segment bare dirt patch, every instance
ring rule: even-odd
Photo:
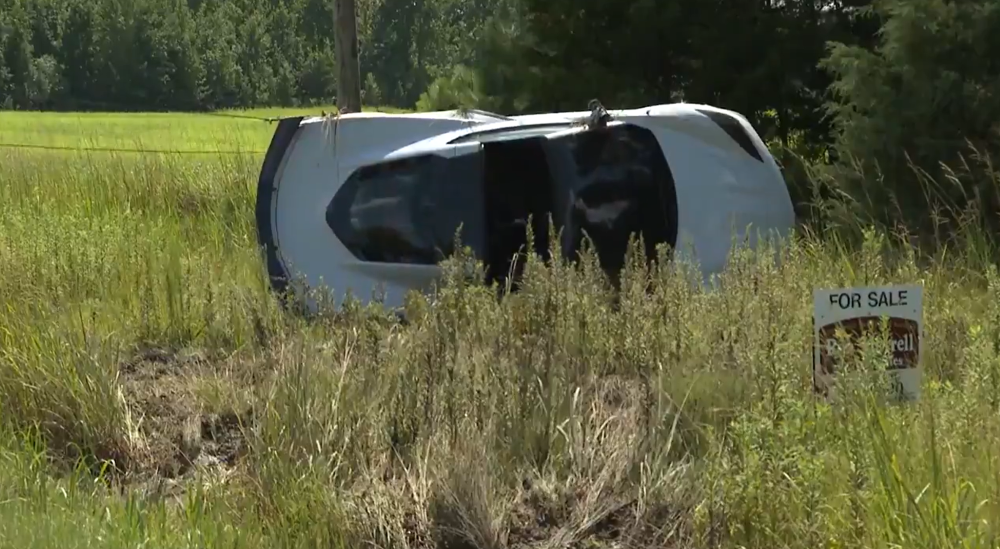
[[[513,549],[525,549],[538,547],[561,546],[577,548],[625,548],[672,547],[681,544],[676,527],[682,523],[683,515],[663,506],[640,511],[637,501],[633,498],[623,497],[614,502],[610,501],[604,509],[594,513],[586,513],[583,490],[565,491],[559,494],[547,494],[537,488],[531,488],[521,493],[507,520],[506,547]]]
[[[119,367],[127,405],[139,421],[139,443],[129,475],[136,480],[163,479],[178,479],[199,468],[232,467],[245,451],[245,431],[252,421],[252,410],[227,410],[206,412],[204,403],[199,400],[197,389],[199,381],[214,373],[219,363],[203,353],[195,350],[144,349]]]

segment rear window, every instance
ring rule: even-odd
[[[476,155],[450,160],[434,155],[425,155],[361,168],[348,179],[329,204],[326,216],[327,224],[353,255],[364,261],[376,262],[431,265],[452,254],[455,230],[462,224],[462,240],[479,252],[482,239],[481,186],[474,167],[479,159]]]

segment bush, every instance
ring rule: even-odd
[[[456,65],[450,75],[440,77],[433,81],[425,92],[421,94],[416,106],[418,111],[424,111],[447,110],[465,108],[481,108],[489,110],[493,107],[493,100],[483,92],[479,76],[477,72],[463,65]]]

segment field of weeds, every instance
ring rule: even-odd
[[[0,547],[186,547],[585,548],[718,547],[887,548],[996,547],[1000,523],[1000,278],[973,244],[925,259],[891,235],[869,232],[860,251],[803,235],[774,254],[738,254],[714,293],[695,288],[684,264],[649,271],[633,260],[616,297],[590,260],[575,268],[530,263],[522,291],[499,302],[492,291],[451,275],[436,296],[413,296],[406,326],[377,310],[353,307],[308,322],[282,312],[268,290],[257,251],[253,212],[256,177],[273,126],[253,121],[178,115],[0,115],[0,142],[168,151],[199,148],[205,155],[0,148]],[[812,396],[811,297],[814,287],[919,282],[925,289],[924,398],[907,406],[883,402],[876,387],[845,381],[843,399],[833,407]],[[854,363],[859,370],[880,367],[875,352]]]

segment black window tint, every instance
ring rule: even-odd
[[[452,253],[454,234],[460,223],[464,223],[462,239],[477,249],[480,228],[474,222],[481,219],[482,202],[476,195],[479,185],[472,172],[450,174],[464,177],[448,177],[448,161],[442,157],[427,155],[365,167],[352,174],[327,208],[327,223],[336,235],[355,256],[364,261],[415,264],[434,264]]]
[[[450,159],[440,159],[440,171],[427,181],[427,185],[418,196],[419,209],[417,217],[427,228],[428,237],[440,251],[438,255],[439,259],[453,254],[455,233],[461,225],[460,239],[463,245],[470,246],[477,255],[482,254],[485,237],[484,201],[482,183],[483,154],[469,154]]]
[[[752,157],[758,161],[763,162],[763,158],[750,137],[740,124],[738,120],[729,114],[701,109],[695,109],[699,112],[705,115],[719,126],[745,151]]]
[[[623,265],[629,237],[633,233],[642,234],[648,258],[655,258],[655,248],[659,243],[676,244],[676,202],[672,178],[658,141],[650,131],[637,126],[624,125],[602,130],[577,134],[566,140],[576,167],[575,184],[571,197],[569,220],[570,230],[569,252],[574,255],[579,252],[585,232],[593,241],[603,269],[616,274]]]

